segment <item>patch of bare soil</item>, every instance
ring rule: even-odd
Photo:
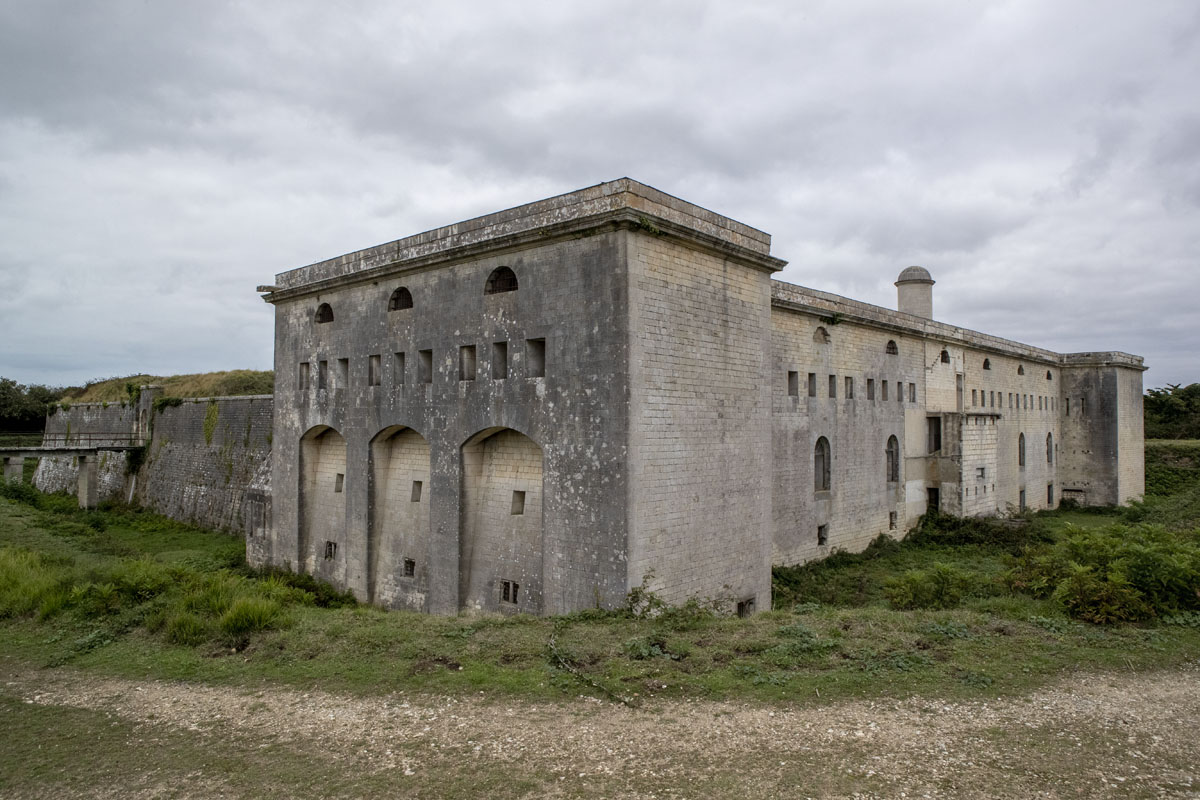
[[[986,702],[944,702],[927,698],[849,702],[791,709],[696,701],[665,702],[638,711],[583,696],[562,704],[498,703],[479,697],[390,696],[363,698],[273,688],[259,691],[154,681],[140,682],[97,677],[70,670],[18,670],[3,676],[6,691],[29,703],[100,711],[136,725],[152,740],[154,730],[186,731],[202,738],[319,757],[361,775],[379,774],[397,794],[439,796],[439,785],[449,794],[469,796],[473,777],[511,778],[524,796],[661,797],[1050,797],[1199,797],[1197,722],[1200,718],[1200,666],[1160,673],[1079,675],[1027,696]],[[230,796],[217,775],[196,774],[195,790],[210,784],[214,796]],[[321,784],[314,783],[310,796],[323,796]]]

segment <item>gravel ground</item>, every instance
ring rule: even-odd
[[[697,701],[664,701],[638,711],[583,696],[558,704],[499,702],[489,698],[395,695],[367,698],[283,689],[247,690],[157,681],[139,682],[99,677],[71,670],[6,669],[3,691],[30,704],[92,710],[134,726],[140,735],[129,746],[154,746],[156,732],[171,731],[226,746],[270,748],[274,758],[321,759],[354,776],[379,776],[401,796],[472,796],[473,779],[491,795],[509,779],[515,791],[505,797],[1042,797],[1199,797],[1200,663],[1184,669],[1158,673],[1078,675],[1030,695],[985,702],[944,702],[928,697],[779,707]],[[132,779],[118,786],[101,784],[74,791],[77,796],[151,797],[172,794],[165,786]],[[228,797],[246,793],[201,766],[192,773],[188,796]],[[315,778],[307,797],[348,792],[326,788]]]

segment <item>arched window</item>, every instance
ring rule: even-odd
[[[507,266],[502,266],[495,269],[488,278],[485,289],[485,294],[495,294],[514,291],[518,289],[517,275]]]
[[[398,287],[392,294],[389,300],[388,307],[388,311],[395,311],[413,308],[413,299],[410,291],[405,287]]]
[[[824,437],[819,437],[814,448],[814,485],[815,491],[829,491],[831,486],[831,452],[828,440]]]
[[[991,370],[990,359],[986,358],[985,358],[983,362],[983,369],[986,370]]]
[[[331,306],[327,303],[323,303],[318,306],[315,315],[315,319],[316,323],[328,323],[333,321],[334,315]]]
[[[940,356],[941,363],[945,363],[947,364],[951,362],[950,356],[947,350],[943,349]]]
[[[1024,375],[1025,373],[1023,366],[1024,365],[1019,365],[1018,367],[1017,374],[1020,375]]]
[[[888,482],[898,482],[900,470],[899,467],[899,446],[897,437],[893,435],[889,437],[886,447],[886,469]]]
[[[1025,438],[1023,433],[1020,432],[1018,442],[1018,465],[1023,468],[1026,464],[1025,449]]]
[[[1051,371],[1048,370],[1046,374],[1046,379],[1052,381],[1053,377]]]
[[[816,344],[826,344],[830,343],[831,339],[826,329],[820,326],[815,329],[813,340]]]
[[[1048,433],[1046,441],[1046,454],[1047,464],[1053,465],[1053,450],[1054,450],[1052,433]]]
[[[893,355],[898,355],[898,348],[896,342],[893,340],[888,340],[885,350],[886,354]]]

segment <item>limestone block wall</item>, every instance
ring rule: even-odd
[[[351,275],[335,284],[276,299],[276,409],[273,456],[273,535],[248,549],[252,561],[294,567],[313,558],[314,543],[301,539],[302,437],[323,426],[337,431],[346,440],[345,513],[330,522],[329,540],[339,542],[335,563],[326,564],[322,552],[317,572],[366,599],[374,588],[383,603],[453,614],[468,604],[460,582],[468,567],[464,549],[465,445],[483,433],[508,429],[524,435],[543,452],[542,486],[525,489],[528,504],[541,492],[542,575],[523,582],[520,597],[539,581],[545,614],[619,603],[627,591],[625,483],[628,345],[623,231],[609,229],[578,238],[540,237],[519,247],[443,252],[431,243],[422,262],[398,265],[358,281]],[[386,520],[391,511],[379,512],[382,461],[372,458],[373,446],[400,428],[413,430],[429,444],[428,481],[422,488],[428,516],[427,546],[397,551]],[[513,270],[517,290],[487,295],[488,277],[500,266]],[[503,574],[491,574],[489,603],[500,609]],[[403,287],[412,306],[389,309],[391,296]],[[333,320],[316,323],[316,309],[328,303]],[[405,557],[415,561],[412,579],[403,576]],[[371,560],[391,548],[393,562]]]
[[[772,518],[773,564],[796,564],[826,555],[836,549],[861,550],[880,533],[902,534],[910,517],[905,501],[905,483],[912,479],[922,486],[924,477],[914,469],[912,436],[906,435],[906,417],[923,409],[925,387],[922,343],[894,332],[846,322],[834,324],[827,318],[777,307],[772,312]],[[814,473],[815,445],[820,436],[830,442],[832,459],[829,490],[818,490]],[[893,435],[900,445],[900,480],[888,482],[885,446]]]
[[[179,406],[166,406],[152,412],[152,435],[143,466],[138,473],[134,496],[138,503],[172,518],[219,530],[245,532],[255,521],[246,514],[245,504],[248,488],[258,480],[261,484],[261,472],[270,455],[273,399],[269,396],[258,396],[185,399]]]
[[[650,587],[672,603],[692,597],[744,602],[752,599],[759,610],[770,607],[770,532],[771,496],[770,383],[763,379],[769,363],[770,333],[769,273],[763,269],[712,254],[670,239],[641,231],[629,233],[630,319],[629,539],[628,582],[634,587],[651,574]]]
[[[399,607],[417,610],[424,608],[428,584],[428,562],[424,555],[428,552],[430,517],[429,512],[430,450],[428,442],[417,432],[408,428],[400,428],[376,438],[371,447],[371,506],[368,595],[371,602],[388,607]]]
[[[965,516],[987,515],[995,513],[997,504],[997,417],[991,414],[981,413],[967,413],[961,417],[962,487],[961,514]]]

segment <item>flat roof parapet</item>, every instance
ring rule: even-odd
[[[771,235],[628,178],[622,178],[576,191],[457,223],[277,274],[273,289],[282,292],[404,262],[485,246],[490,243],[500,246],[519,240],[524,235],[587,227],[587,223],[601,224],[622,212],[643,216],[648,228],[661,221],[769,260]]]

